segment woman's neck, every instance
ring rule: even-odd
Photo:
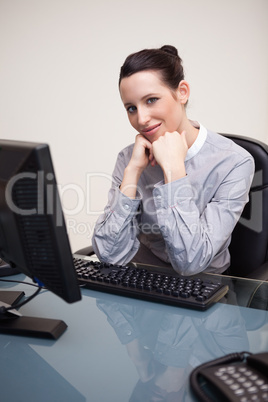
[[[181,131],[185,130],[186,132],[186,139],[188,147],[189,148],[192,146],[195,141],[197,137],[200,129],[194,126],[193,125],[190,120],[186,119]]]

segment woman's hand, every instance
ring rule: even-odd
[[[142,134],[138,134],[136,137],[131,159],[130,160],[128,167],[130,167],[135,170],[140,171],[140,173],[147,167],[149,163],[153,161],[152,145]]]
[[[120,188],[121,192],[130,198],[136,198],[137,187],[138,181],[143,170],[147,167],[150,162],[154,161],[152,150],[152,145],[143,135],[139,134],[136,137],[135,143],[130,161],[125,169],[123,179]]]
[[[186,175],[185,167],[184,163],[188,148],[185,136],[185,130],[180,134],[176,131],[171,133],[167,132],[162,136],[152,143],[152,153],[156,162],[159,164],[163,171],[165,180],[165,183],[171,182],[183,177]]]

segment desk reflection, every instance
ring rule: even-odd
[[[123,299],[118,302],[114,302],[114,298],[110,299],[97,299],[97,306],[107,317],[108,322],[112,327],[120,341],[126,348],[129,357],[135,366],[139,377],[138,381],[129,400],[131,402],[140,401],[145,402],[150,401],[154,402],[165,401],[183,401],[194,400],[189,390],[188,377],[193,368],[200,364],[232,352],[249,351],[249,345],[247,333],[247,325],[252,326],[252,316],[255,310],[237,306],[218,303],[205,312],[198,312],[174,307],[170,307],[137,301],[130,303]],[[263,315],[258,317],[257,327],[264,324],[267,318],[267,312],[258,312]]]
[[[57,401],[74,402],[85,402],[86,398],[68,381],[54,368],[34,350],[28,342],[34,342],[30,338],[17,337],[2,335],[0,339],[0,358],[1,362],[0,369],[0,402],[20,401],[37,402]],[[48,342],[40,339],[34,341],[42,347],[50,347]]]

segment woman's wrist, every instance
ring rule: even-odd
[[[128,165],[126,166],[125,171],[127,174],[138,178],[138,180],[144,169],[144,167],[140,167],[135,165],[135,164],[130,161]]]
[[[136,168],[130,165],[128,165],[125,169],[123,179],[120,187],[120,191],[125,195],[130,198],[136,198],[137,186],[140,176],[143,170],[138,168]]]
[[[169,183],[177,180],[182,178],[186,176],[186,171],[184,163],[182,163],[182,164],[175,167],[170,166],[166,166],[162,168],[164,176],[164,179],[165,183]]]

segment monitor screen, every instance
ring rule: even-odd
[[[5,140],[0,140],[0,257],[6,262],[35,281],[51,291],[67,302],[71,303],[80,300],[81,295],[74,267],[72,255],[60,201],[49,146],[45,144]]]

